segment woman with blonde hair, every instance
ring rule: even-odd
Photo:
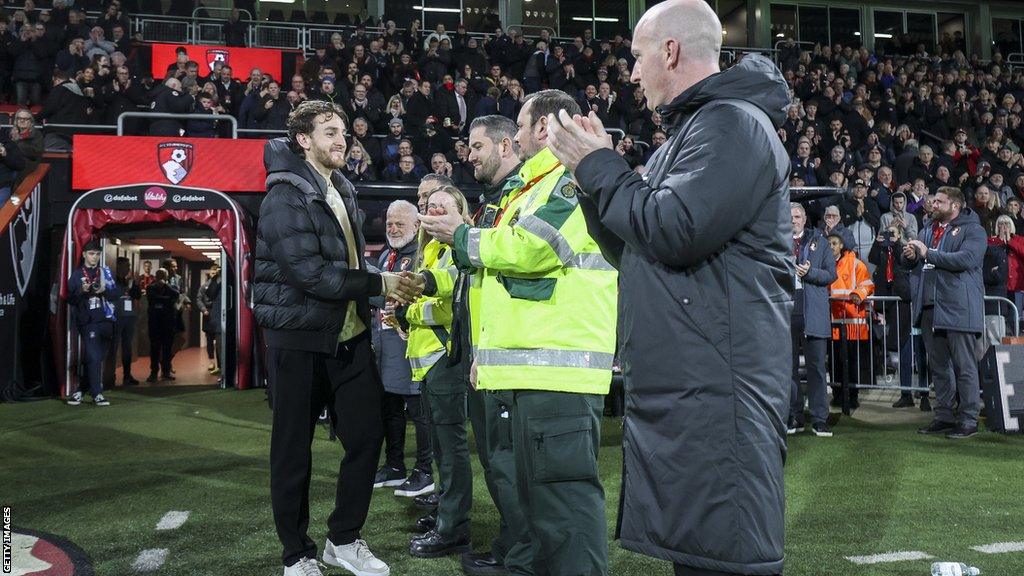
[[[421,228],[417,256],[418,270],[449,270],[448,274],[432,274],[437,281],[437,288],[433,296],[423,296],[408,306],[395,309],[395,320],[408,332],[407,355],[411,365],[413,381],[422,381],[434,439],[439,501],[436,513],[420,519],[417,525],[428,531],[410,541],[410,554],[417,557],[430,558],[470,551],[469,514],[472,502],[472,478],[466,426],[467,415],[467,384],[464,370],[458,363],[450,365],[447,352],[447,342],[451,329],[456,272],[450,247],[433,238]],[[472,222],[468,203],[459,189],[451,185],[442,185],[431,192],[427,200],[426,213],[432,216],[458,212],[466,223]]]
[[[342,174],[350,181],[354,183],[359,182],[371,182],[377,180],[371,157],[360,142],[354,138],[345,155],[346,164],[342,169]]]

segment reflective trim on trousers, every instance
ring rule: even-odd
[[[611,370],[614,358],[612,353],[589,351],[542,349],[479,349],[476,354],[477,366],[536,366]]]

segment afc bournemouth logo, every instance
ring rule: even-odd
[[[172,184],[178,184],[186,178],[192,168],[194,156],[194,148],[192,144],[176,142],[167,142],[158,144],[157,151],[159,165],[166,179]]]
[[[224,66],[229,64],[230,54],[229,50],[219,49],[208,49],[206,52],[206,60],[208,67],[211,72],[214,70],[216,61],[222,62]]]
[[[86,554],[78,547],[66,539],[53,535],[20,528],[13,528],[10,543],[13,553],[11,559],[10,571],[2,570],[2,574],[14,574],[26,576],[94,576],[94,570]]]

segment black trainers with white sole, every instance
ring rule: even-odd
[[[382,466],[376,473],[373,488],[392,487],[400,486],[406,482],[406,473],[399,469],[388,466]]]
[[[435,485],[431,474],[418,469],[414,469],[408,478],[394,492],[396,496],[413,498],[434,491]]]
[[[820,422],[812,424],[812,431],[815,436],[820,437],[831,437],[834,435],[825,422]]]

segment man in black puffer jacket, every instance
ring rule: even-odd
[[[336,105],[321,101],[308,101],[299,106],[288,119],[289,136],[266,143],[267,195],[262,204],[258,226],[254,291],[254,314],[267,339],[267,368],[273,411],[271,447],[271,500],[277,532],[283,545],[284,575],[321,575],[315,560],[317,547],[307,534],[309,518],[308,495],[314,422],[326,405],[346,452],[339,474],[335,508],[328,521],[329,533],[322,561],[356,573],[385,576],[389,567],[370,553],[359,534],[367,515],[382,442],[381,404],[382,386],[370,346],[368,297],[386,296],[404,303],[413,300],[422,288],[410,274],[370,273],[362,259],[365,244],[359,228],[354,187],[337,171],[344,164],[346,116]]]

